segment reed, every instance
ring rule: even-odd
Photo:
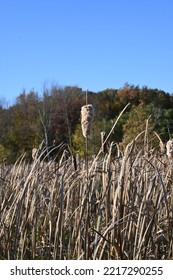
[[[19,159],[14,166],[5,166],[1,172],[0,183],[0,259],[111,259],[173,259],[173,207],[172,178],[170,173],[171,161],[163,161],[155,155],[149,159],[142,151],[138,151],[136,142],[132,142],[122,151],[115,155],[113,143],[106,154],[99,157],[94,162],[89,159],[90,174],[88,178],[89,189],[86,191],[85,162],[79,158],[77,171],[73,167],[73,157],[63,157],[57,162],[52,161],[45,163],[36,160],[31,164],[26,164],[24,156]]]

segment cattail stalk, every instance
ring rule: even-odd
[[[90,220],[91,210],[90,199],[89,197],[90,193],[88,173],[89,168],[88,163],[88,139],[91,135],[91,130],[94,113],[94,109],[92,104],[87,104],[88,102],[88,98],[87,93],[86,91],[86,105],[82,106],[81,111],[81,123],[83,136],[85,137],[85,153],[86,173],[86,190],[85,195],[86,193],[85,202],[83,205],[85,204],[86,206],[86,222],[85,233],[86,231],[85,238],[85,254],[84,258],[86,259],[90,259],[90,247],[91,239],[90,241],[91,229]]]
[[[83,136],[85,137],[85,142],[86,164],[86,170],[87,182],[88,180],[88,139],[91,135],[91,129],[94,113],[94,109],[92,104],[87,104],[84,106],[82,106],[81,111],[81,123]],[[86,103],[88,102],[87,93],[86,94]]]
[[[106,137],[106,133],[107,132],[103,131],[101,133],[101,148],[104,155],[106,152],[106,142],[105,144]]]

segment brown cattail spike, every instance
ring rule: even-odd
[[[89,105],[82,106],[81,111],[81,123],[83,135],[85,138],[89,137],[91,132],[91,127],[93,119],[94,113],[94,109],[92,104],[87,104]]]

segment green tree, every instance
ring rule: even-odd
[[[79,123],[80,117],[81,106],[83,105],[84,101],[84,97],[81,89],[76,87],[72,87],[58,88],[55,87],[52,93],[51,97],[54,105],[52,113],[51,132],[51,133],[58,144],[59,144],[63,142],[67,144],[72,148],[72,135],[76,129],[76,125]]]
[[[167,141],[171,138],[173,138],[173,109],[164,109],[159,111],[156,127],[157,132],[159,133],[163,141]]]
[[[146,105],[143,103],[141,103],[137,106],[133,106],[129,114],[129,116],[126,122],[123,126],[123,143],[126,144],[127,144],[137,137],[143,130],[144,132],[146,128],[146,124],[147,120],[149,120],[148,125],[149,130],[153,130],[155,126],[155,114],[153,105]],[[139,143],[143,144],[144,137],[144,133],[138,140]]]
[[[15,104],[6,110],[5,114],[7,117],[8,122],[6,121],[2,142],[5,149],[11,152],[9,156],[10,161],[15,161],[21,153],[26,153],[26,157],[29,158],[31,157],[31,151],[34,145],[39,141],[38,128],[39,125],[38,120],[38,113],[36,108],[38,101],[37,93],[31,92],[27,95],[24,91],[17,99]]]

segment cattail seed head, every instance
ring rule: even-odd
[[[81,111],[81,123],[83,135],[85,138],[90,136],[91,128],[92,123],[94,114],[94,109],[92,104],[87,104],[89,105],[82,106]]]
[[[37,148],[33,148],[32,151],[32,158],[34,161],[37,157],[38,153],[38,149]]]
[[[167,151],[167,155],[169,159],[173,158],[173,139],[171,139],[167,142],[166,147]]]
[[[106,138],[106,133],[107,132],[103,131],[101,133],[101,144],[102,152],[105,153],[106,151],[106,146],[105,142]]]
[[[161,153],[162,154],[166,154],[166,144],[164,142],[160,141],[159,145]]]

